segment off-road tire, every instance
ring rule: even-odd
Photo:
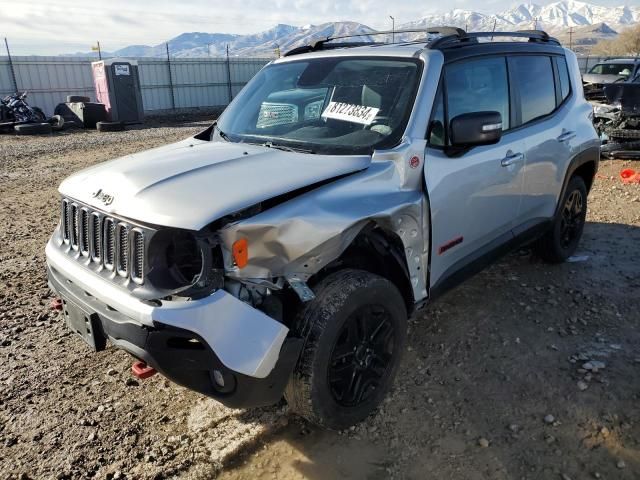
[[[66,98],[66,102],[68,103],[89,102],[90,102],[90,98],[86,96],[74,95],[68,95]]]
[[[561,263],[575,253],[583,231],[586,217],[587,205],[587,192],[585,183],[582,177],[578,176],[573,176],[569,181],[568,185],[559,205],[558,211],[549,230],[537,241],[535,250],[542,259],[550,263]],[[581,206],[580,215],[576,214],[576,221],[575,228],[571,230],[571,237],[569,241],[565,229],[568,222],[564,214],[566,208],[569,200],[574,193],[580,196]]]
[[[16,134],[21,135],[51,134],[52,128],[49,123],[30,123],[28,124],[21,124],[14,127]]]
[[[640,129],[613,129],[606,133],[610,138],[619,139],[636,139],[640,140]]]
[[[316,298],[304,304],[296,319],[294,330],[305,342],[298,362],[285,390],[285,397],[291,411],[320,426],[336,430],[347,428],[363,420],[376,409],[392,385],[406,344],[407,315],[404,299],[394,284],[382,277],[360,270],[346,269],[330,274],[313,287]],[[371,388],[373,379],[360,373],[360,382],[367,382],[366,398],[351,406],[339,403],[334,390],[330,385],[330,376],[335,368],[345,366],[355,369],[358,357],[353,352],[349,363],[345,357],[338,363],[332,362],[338,354],[338,341],[351,338],[351,329],[343,330],[354,321],[358,324],[356,337],[378,342],[383,339],[390,347],[382,357],[389,358],[385,368],[380,367],[378,360],[372,361],[370,357],[381,358],[379,354],[369,354],[367,368],[379,368],[383,371],[378,380],[378,386]],[[373,308],[371,316],[359,317],[355,313],[368,311]],[[385,326],[384,330],[374,326],[382,317]],[[357,318],[363,318],[368,327],[363,330]],[[386,332],[379,337],[371,331]],[[389,328],[394,333],[387,335]]]
[[[124,122],[108,122],[102,121],[96,123],[96,129],[101,132],[109,132],[124,131]]]

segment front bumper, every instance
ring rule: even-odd
[[[118,287],[107,282],[65,255],[50,241],[46,248],[49,285],[65,302],[65,308],[78,308],[87,314],[97,349],[103,348],[106,340],[148,364],[178,384],[212,397],[233,408],[261,406],[276,403],[281,397],[285,386],[298,358],[302,341],[296,338],[287,338],[288,330],[285,326],[221,290],[204,299],[193,301],[163,301],[160,305],[135,299]]]

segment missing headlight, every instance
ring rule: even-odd
[[[202,273],[204,261],[203,254],[196,237],[192,232],[168,229],[159,231],[151,240],[149,248],[149,267],[150,271],[148,277],[155,287],[168,290],[173,290],[188,286],[196,282]]]

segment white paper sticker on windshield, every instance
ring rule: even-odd
[[[367,125],[371,124],[379,111],[379,108],[365,106],[331,101],[323,113],[321,117],[340,120]]]

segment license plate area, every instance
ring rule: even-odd
[[[95,313],[86,311],[74,303],[64,298],[63,299],[63,311],[67,325],[73,332],[77,334],[95,351],[100,351],[105,349],[106,345],[106,337],[103,332],[99,316]]]

